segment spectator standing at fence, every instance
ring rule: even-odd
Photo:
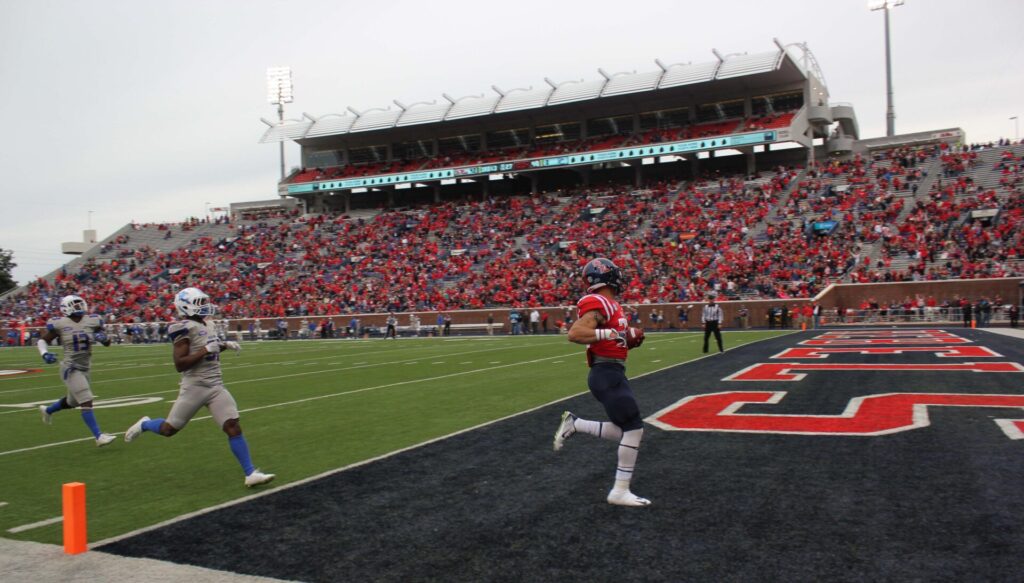
[[[487,320],[487,332],[489,336],[493,335],[493,331],[494,319],[493,313],[488,313]]]
[[[978,327],[987,327],[991,319],[992,309],[992,305],[986,297],[982,297],[978,304]]]
[[[509,312],[509,321],[512,335],[520,335],[520,315],[518,311],[514,309]]]
[[[389,337],[393,339],[397,339],[397,319],[393,311],[389,313],[386,322],[386,331],[384,339],[388,339]]]
[[[450,336],[451,332],[451,326],[452,318],[449,313],[444,313],[443,319],[444,333],[443,331],[444,336]]]
[[[963,317],[964,327],[970,327],[973,315],[972,305],[968,299],[965,297],[960,300],[960,305]]]
[[[549,315],[546,311],[541,314],[541,324],[542,330],[545,335],[548,333],[549,321]]]
[[[1018,328],[1018,323],[1020,310],[1018,305],[1015,304],[1010,306],[1009,311],[1009,319],[1011,328]]]
[[[783,305],[780,310],[780,328],[788,328],[790,325],[789,318],[790,320],[790,312],[788,306]]]
[[[540,333],[540,313],[535,307],[530,313],[530,322],[531,334],[536,335]]]
[[[709,336],[713,333],[720,353],[724,352],[721,333],[719,328],[722,320],[722,308],[717,304],[715,294],[708,297],[708,304],[702,309],[702,323],[704,326],[704,333],[703,352],[707,353],[709,349]]]
[[[409,326],[412,333],[414,337],[419,337],[420,327],[420,318],[415,314],[409,314]]]
[[[436,334],[440,336],[442,332],[444,324],[444,316],[443,312],[438,312],[436,320]]]
[[[687,330],[688,328],[688,323],[689,311],[693,306],[691,305],[684,307],[681,303],[677,308],[677,319],[680,329]]]
[[[351,338],[358,338],[358,326],[359,322],[358,319],[353,316],[350,321],[348,329],[349,334]]]
[[[287,321],[283,318],[279,318],[277,322],[277,327],[278,335],[279,339],[284,340],[288,340],[288,326]]]

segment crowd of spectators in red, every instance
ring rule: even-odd
[[[76,269],[30,283],[24,292],[0,300],[0,318],[44,323],[64,294],[75,293],[86,297],[95,312],[114,315],[122,321],[172,319],[172,292],[193,285],[209,293],[225,317],[232,318],[571,304],[579,292],[578,267],[593,256],[609,256],[628,273],[622,299],[627,303],[698,301],[714,290],[727,297],[810,297],[830,282],[1001,276],[1014,272],[1008,265],[1024,257],[1024,197],[1019,190],[1024,161],[1008,150],[993,169],[1001,175],[999,191],[977,192],[968,176],[974,157],[929,150],[892,150],[869,159],[860,157],[801,169],[781,167],[757,176],[714,176],[683,183],[656,182],[639,189],[614,184],[579,190],[385,211],[369,219],[294,213],[224,224],[218,236],[198,236],[166,252],[133,242],[130,232],[104,244],[98,256]],[[900,220],[903,199],[893,196],[898,183],[918,182],[923,161],[942,155],[943,181]],[[904,271],[890,268],[894,258],[912,258],[914,263]],[[997,216],[972,220],[970,210],[997,209]],[[834,221],[831,231],[818,235],[813,224]],[[867,257],[865,245],[881,245],[880,257]],[[182,232],[197,225],[190,221],[173,227]],[[141,227],[170,231],[170,226]],[[947,159],[954,169],[946,177]]]

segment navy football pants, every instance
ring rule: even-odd
[[[621,364],[611,363],[596,363],[591,367],[588,378],[588,385],[591,392],[598,401],[602,403],[610,421],[625,431],[641,429],[643,424],[637,403],[625,373],[625,368]]]

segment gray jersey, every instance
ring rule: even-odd
[[[53,318],[46,323],[47,330],[56,334],[64,351],[63,367],[83,371],[88,371],[90,367],[92,345],[94,341],[93,335],[97,332],[103,330],[103,322],[101,317],[97,315],[85,315],[77,323],[69,317]]]
[[[200,323],[192,320],[184,320],[172,323],[168,329],[168,336],[175,345],[179,342],[186,340],[189,344],[189,354],[194,354],[204,349],[208,342],[217,342],[216,335],[212,325]],[[182,373],[181,386],[197,385],[214,386],[223,384],[218,354],[209,354],[192,367]]]

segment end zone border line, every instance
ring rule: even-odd
[[[436,443],[510,419],[533,412],[588,393],[590,391],[582,391],[521,411],[399,449],[387,453],[333,469],[270,489],[191,512],[151,525],[95,542],[89,544],[90,550],[102,551],[99,547],[116,542],[199,516],[310,483],[339,473],[366,465],[397,455]],[[630,380],[640,378],[707,358],[712,358],[722,353],[712,353],[697,358],[663,367],[634,376]],[[755,343],[791,335],[800,331],[791,331],[784,333],[726,349],[728,351],[746,347]]]

